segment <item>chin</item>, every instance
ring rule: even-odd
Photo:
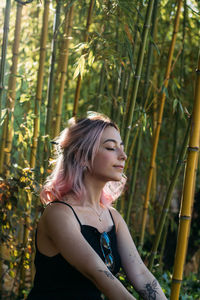
[[[111,181],[121,181],[122,177],[122,175],[115,175],[117,176],[113,176],[108,180]]]

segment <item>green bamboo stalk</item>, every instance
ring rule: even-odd
[[[125,103],[126,111],[123,115],[122,123],[121,128],[121,134],[124,140],[124,136],[125,132],[124,131],[126,127],[127,118],[129,109],[130,102],[129,91],[130,93],[131,79],[131,74],[134,68],[134,66],[133,64],[136,51],[137,47],[136,45],[138,44],[137,41],[138,41],[139,31],[138,25],[140,20],[143,3],[142,1],[137,1],[139,2],[137,8],[137,17],[135,22],[134,31],[132,52],[132,58],[130,62],[132,66],[132,70],[129,71],[127,79],[126,78],[127,82],[126,85],[127,85],[125,93]]]
[[[135,147],[135,143],[136,143],[139,131],[139,127],[137,127],[136,133],[135,133],[133,138],[132,141],[130,149],[124,170],[125,174],[126,173],[129,166],[129,163],[133,155],[134,147]],[[122,197],[118,203],[119,203],[117,209],[119,209],[121,214],[125,215],[125,192]],[[132,194],[132,190],[131,188],[130,195],[133,195]],[[131,201],[131,196],[130,197],[129,201]],[[131,182],[131,186],[132,188],[132,184]]]
[[[15,27],[14,40],[13,47],[13,51],[11,71],[9,78],[8,87],[7,103],[8,109],[8,113],[6,122],[4,124],[9,126],[7,128],[6,145],[5,160],[6,172],[7,176],[9,174],[10,160],[12,146],[12,142],[14,131],[13,125],[14,123],[14,109],[16,93],[16,84],[17,72],[19,53],[20,35],[21,31],[22,11],[23,5],[18,3],[17,5],[17,9]]]
[[[154,44],[153,46],[153,41],[150,40],[149,43],[149,45],[147,59],[147,65],[144,80],[144,88],[143,99],[143,103],[145,103],[145,100],[147,96],[147,92],[149,87],[150,78],[151,66],[152,62],[153,50]],[[152,39],[153,40],[154,40],[156,24],[157,16],[158,0],[153,0],[155,1],[154,4],[152,16],[152,24],[151,31],[150,35]]]
[[[44,169],[44,173],[45,175],[46,171],[48,165],[49,151],[50,151],[49,146],[49,138],[51,126],[52,112],[53,91],[54,89],[54,80],[55,64],[57,48],[58,41],[57,39],[60,22],[60,16],[61,2],[57,0],[56,12],[54,20],[53,36],[52,45],[52,50],[50,66],[50,71],[48,87],[48,93],[47,114],[45,131],[44,152],[44,163],[43,161]]]
[[[29,234],[29,228],[31,220],[30,221],[31,209],[32,195],[30,190],[27,190],[26,194],[24,194],[24,196],[26,199],[26,205],[25,209],[26,209],[25,223],[23,235],[22,253],[21,258],[20,267],[21,265],[20,272],[20,276],[19,293],[19,297],[21,297],[23,296],[23,292],[25,288],[26,270],[25,266],[25,262],[27,259],[27,249]]]
[[[44,5],[43,22],[41,38],[40,45],[40,53],[39,66],[37,80],[36,96],[35,101],[35,107],[34,114],[35,112],[34,125],[34,130],[32,143],[30,161],[30,167],[33,168],[35,167],[36,155],[38,142],[38,138],[40,130],[40,112],[42,93],[43,80],[44,72],[44,68],[46,53],[46,44],[48,32],[48,28],[49,10],[50,0],[45,0]]]
[[[95,0],[90,0],[90,5],[89,7],[87,21],[85,34],[84,38],[84,42],[87,43],[88,41],[89,34],[89,30],[91,23],[92,17],[92,13],[94,5]],[[78,103],[80,95],[81,81],[81,76],[79,73],[76,88],[74,101],[73,116],[76,117],[78,110]]]
[[[60,131],[61,118],[64,92],[65,83],[68,65],[69,48],[70,42],[70,38],[72,30],[73,14],[74,8],[73,4],[68,12],[67,10],[65,16],[65,23],[64,38],[65,38],[62,51],[61,62],[61,76],[60,81],[59,96],[56,113],[56,121],[54,133],[54,137],[58,135]]]
[[[199,52],[198,63],[196,73],[197,74],[196,81],[194,102],[191,127],[189,147],[188,148],[188,154],[185,173],[183,192],[181,204],[180,214],[180,218],[176,250],[175,257],[174,267],[172,281],[172,286],[170,298],[172,300],[178,300],[179,296],[182,279],[188,243],[189,234],[191,219],[195,187],[196,176],[196,172],[198,161],[199,150],[200,128],[200,121],[199,117],[200,113],[200,50]]]
[[[131,185],[131,194],[129,199],[127,212],[126,219],[127,223],[129,224],[131,209],[133,201],[133,197],[135,189],[136,179],[138,170],[140,155],[141,150],[142,138],[142,136],[143,132],[142,125],[139,131],[138,141],[137,145],[136,154],[137,159],[133,170],[133,173]],[[147,99],[147,92],[149,84],[149,80],[151,68],[153,49],[153,45],[151,41],[149,43],[148,53],[147,68],[145,74],[145,85],[143,101],[142,105],[145,111],[147,103],[146,97]],[[157,0],[155,0],[153,8],[152,18],[151,37],[154,38],[155,34],[155,27],[157,16]]]
[[[139,51],[138,56],[135,74],[134,77],[133,90],[132,88],[131,101],[129,111],[127,119],[127,126],[126,130],[124,143],[125,151],[127,151],[130,133],[131,128],[132,124],[133,116],[138,89],[141,75],[144,57],[145,47],[146,49],[147,38],[151,21],[151,17],[154,3],[154,0],[149,0],[145,18],[145,20],[142,33],[142,40]]]
[[[7,48],[8,36],[9,28],[10,14],[11,0],[6,0],[5,15],[4,24],[3,35],[2,50],[1,54],[0,73],[0,121],[1,119],[1,113],[2,101],[4,89],[5,68],[6,60]]]
[[[183,164],[184,158],[186,154],[188,143],[190,130],[190,126],[191,122],[189,121],[187,130],[184,139],[176,166],[174,173],[171,179],[171,180],[167,193],[164,203],[161,215],[157,226],[155,238],[153,244],[149,261],[149,269],[152,270],[155,257],[158,247],[160,240],[167,216],[172,197],[173,192],[178,178]]]
[[[117,116],[116,121],[117,119],[117,124],[119,124],[120,129],[122,124],[121,118],[124,114],[126,112],[123,112],[123,108],[125,107],[124,98],[125,83],[126,74],[124,66],[121,66],[120,83],[118,97],[118,101]],[[124,56],[126,56],[125,54]]]
[[[33,138],[32,142],[30,160],[30,167],[35,169],[36,163],[36,155],[37,151],[38,139],[40,132],[40,110],[42,95],[43,80],[44,72],[44,68],[46,53],[46,44],[48,32],[48,28],[49,10],[50,0],[45,0],[44,4],[43,21],[41,37],[40,44],[40,50],[39,67],[37,77],[37,85],[36,92],[35,105],[34,114],[35,112],[34,127]],[[27,216],[25,221],[23,241],[24,255],[23,253],[21,268],[20,272],[22,280],[21,279],[19,291],[21,296],[21,294],[24,288],[25,277],[26,275],[26,270],[24,264],[26,257],[27,250],[26,249],[26,245],[29,234],[30,228],[29,230],[30,220]],[[27,192],[27,208],[26,206],[27,215],[31,214],[30,213],[32,201],[32,194]],[[32,268],[32,263],[31,266]]]
[[[169,224],[169,219],[167,215],[165,225],[163,229],[162,239],[161,244],[160,250],[159,261],[159,270],[162,271],[163,267],[163,257],[165,249],[165,247],[167,240],[167,236]]]
[[[161,95],[160,108],[158,116],[158,120],[156,129],[154,137],[154,140],[152,152],[150,166],[148,180],[146,191],[145,200],[143,208],[142,228],[141,229],[140,243],[141,247],[143,245],[145,229],[147,220],[147,215],[149,202],[151,186],[154,168],[155,168],[155,161],[157,150],[159,138],[160,131],[162,120],[166,95],[166,90],[168,86],[170,75],[172,65],[172,61],[174,50],[179,24],[180,15],[182,3],[182,0],[178,0],[178,5],[175,20],[174,26],[174,30],[170,47],[168,57],[168,61],[166,70],[164,83],[163,90]]]
[[[105,71],[105,62],[103,62],[101,69],[100,75],[100,79],[98,91],[97,100],[97,112],[100,112],[101,106],[101,101],[103,97],[104,93],[105,79],[106,72]]]
[[[139,166],[140,153],[141,149],[142,134],[139,132],[142,131],[143,130],[142,125],[139,130],[138,140],[137,143],[136,153],[134,161],[134,165],[131,183],[130,186],[131,186],[129,198],[127,211],[126,218],[126,222],[129,227],[130,219],[131,209],[132,207],[134,195],[136,182],[138,166]]]

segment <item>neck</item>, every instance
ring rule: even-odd
[[[85,173],[84,182],[86,193],[84,197],[84,206],[89,206],[98,209],[100,205],[101,207],[100,201],[102,193],[103,188],[105,184],[105,182],[100,181],[89,173],[87,171],[86,175]]]

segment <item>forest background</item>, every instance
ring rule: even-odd
[[[145,262],[159,280],[168,298],[170,297],[171,283],[176,295],[170,299],[178,299],[180,286],[176,287],[176,280],[181,282],[183,274],[176,274],[176,261],[179,265],[185,266],[180,299],[200,299],[200,230],[198,225],[200,220],[199,166],[198,159],[198,145],[188,147],[190,130],[190,121],[193,109],[199,99],[199,20],[200,2],[193,0],[161,0],[128,1],[122,0],[95,0],[67,1],[33,0],[23,1],[5,0],[0,2],[0,39],[1,43],[0,90],[1,122],[0,135],[0,221],[0,294],[2,299],[24,299],[30,289],[34,274],[34,231],[42,209],[38,195],[47,174],[52,171],[48,161],[53,162],[53,140],[68,124],[68,120],[73,116],[79,117],[86,116],[88,112],[94,111],[108,115],[120,128],[128,157],[126,165],[126,174],[128,178],[125,191],[115,205],[123,215],[129,227],[134,240]],[[183,237],[177,240],[179,223],[183,220],[180,210],[181,202],[183,207],[185,186],[187,181],[186,170],[190,153],[195,155],[194,171],[188,182],[191,187],[187,228],[189,228],[191,215],[192,219],[187,257],[185,262],[188,232],[184,232]],[[118,277],[136,297],[138,297],[133,288],[129,286],[123,273]]]

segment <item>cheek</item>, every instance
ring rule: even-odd
[[[113,157],[111,153],[107,152],[102,152],[101,154],[97,154],[94,160],[94,168],[96,167],[100,168],[99,167],[101,168],[105,166],[107,164],[112,163]]]

